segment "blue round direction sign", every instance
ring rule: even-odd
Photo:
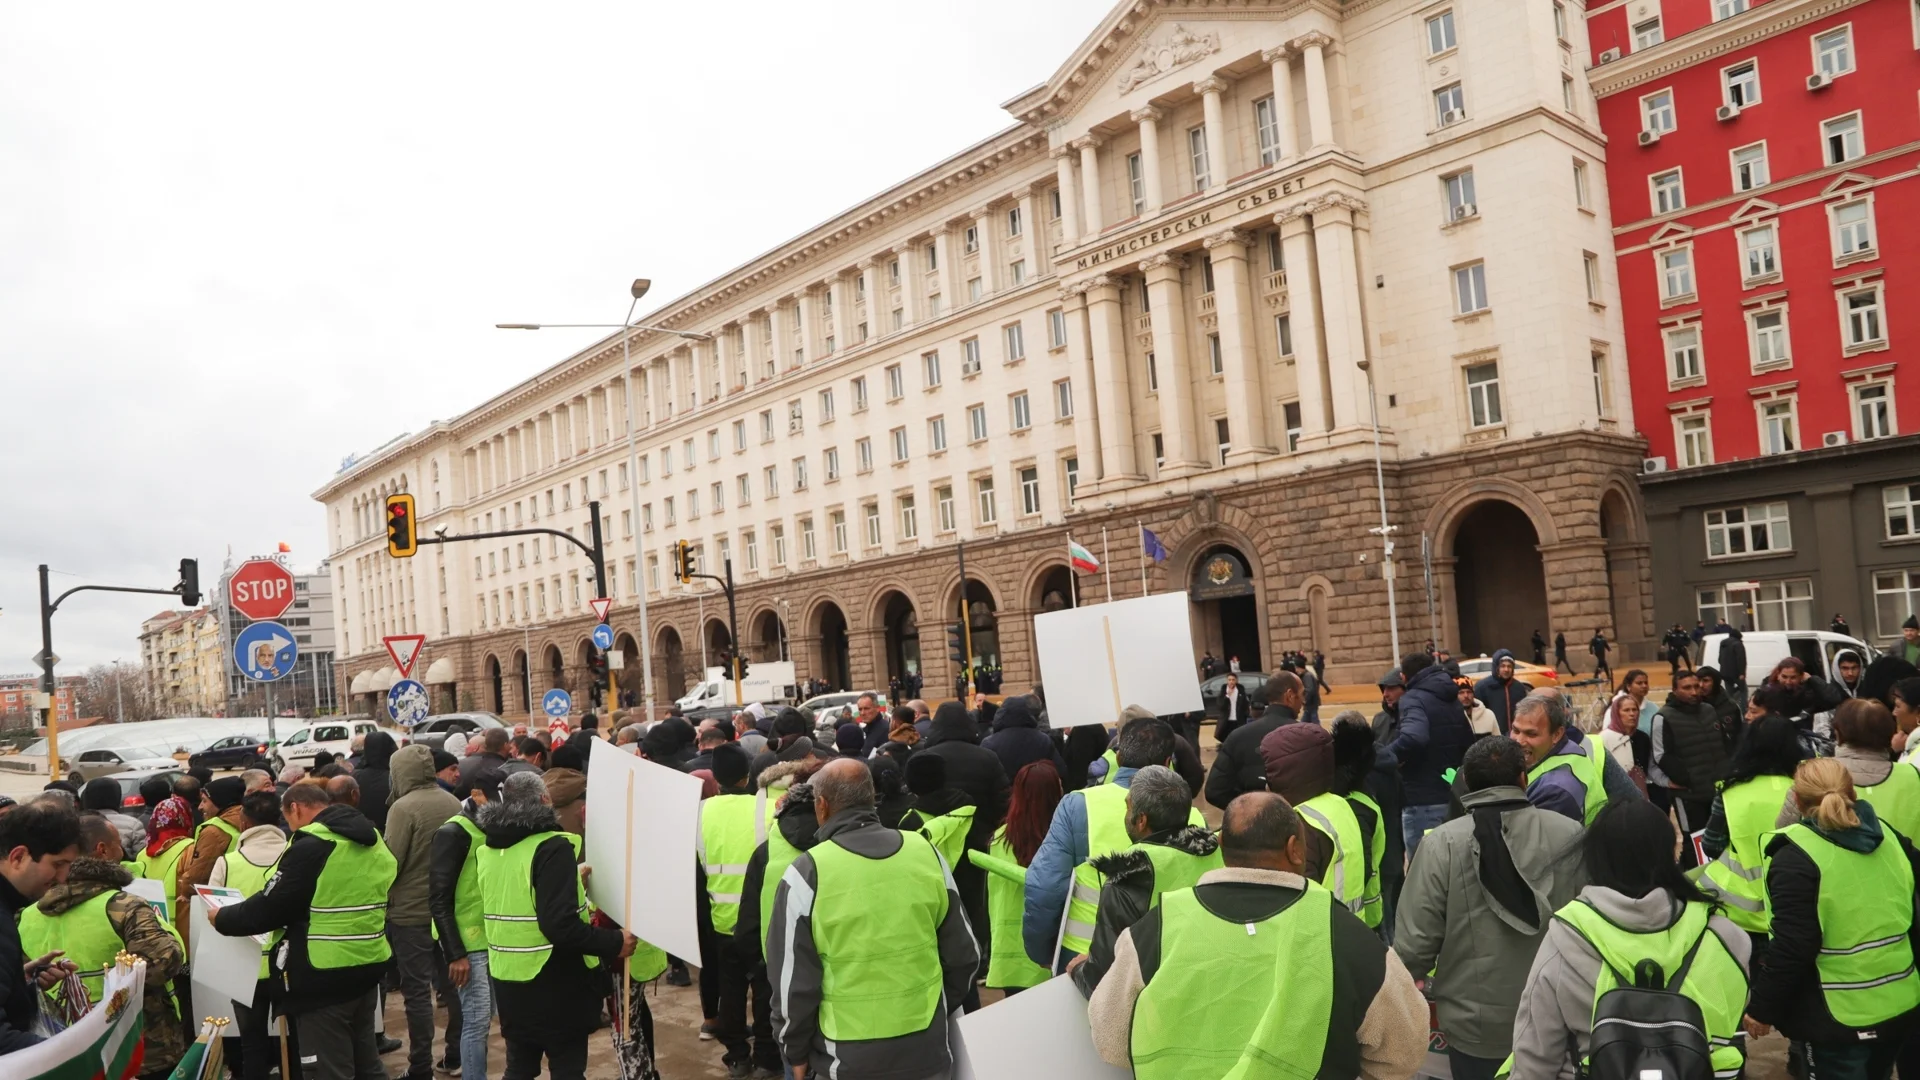
[[[428,694],[424,685],[415,680],[404,679],[395,683],[388,691],[386,707],[391,719],[410,728],[428,716],[430,710]]]
[[[571,698],[568,692],[563,689],[554,688],[548,691],[543,695],[541,703],[544,714],[553,718],[567,717],[571,712]]]
[[[236,668],[248,679],[264,682],[276,681],[290,675],[294,669],[298,653],[294,634],[281,623],[265,621],[250,624],[235,636],[232,655]]]
[[[596,624],[590,637],[594,645],[603,650],[611,649],[614,642],[614,636],[612,628],[607,623]]]

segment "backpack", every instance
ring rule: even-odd
[[[1588,1080],[1713,1080],[1711,1045],[1700,1006],[1679,991],[1705,938],[1713,932],[1709,926],[1691,946],[1673,977],[1662,983],[1660,966],[1650,959],[1639,962],[1631,978],[1613,969],[1616,985],[1595,1002],[1588,1060],[1581,1075]]]

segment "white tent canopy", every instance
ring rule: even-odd
[[[204,749],[213,742],[230,735],[243,734],[265,739],[270,726],[264,717],[220,718],[194,717],[121,724],[100,724],[61,733],[60,748],[62,758],[71,761],[87,750],[112,749],[125,759],[168,757],[181,748],[190,753]],[[47,739],[39,739],[25,749],[24,754],[42,756],[47,754]],[[287,720],[283,724],[300,722]]]
[[[456,682],[456,676],[455,667],[449,657],[440,657],[433,662],[426,671],[424,682],[428,684],[448,684]]]
[[[370,670],[360,672],[350,680],[349,692],[353,694],[372,693],[373,672]]]

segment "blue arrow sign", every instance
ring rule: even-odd
[[[568,717],[571,711],[571,698],[568,692],[563,689],[556,688],[548,691],[543,695],[541,702],[542,709],[545,715],[554,718]]]
[[[614,634],[610,625],[602,623],[596,625],[592,631],[591,639],[594,645],[603,650],[611,649],[614,642]]]
[[[386,707],[391,719],[410,728],[427,717],[430,711],[428,694],[424,685],[415,680],[404,679],[395,683],[388,691]]]
[[[264,682],[276,681],[290,675],[294,669],[298,653],[294,634],[279,622],[265,621],[250,624],[235,637],[232,655],[236,668],[248,679]]]

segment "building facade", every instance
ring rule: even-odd
[[[29,731],[43,725],[44,717],[37,705],[39,699],[40,675],[36,673],[13,675],[0,675],[0,731],[10,732]],[[58,721],[64,724],[78,719],[76,704],[86,681],[81,677],[68,676],[57,678],[54,700]]]
[[[336,647],[333,596],[334,579],[329,565],[324,561],[311,574],[294,573],[294,600],[278,620],[294,635],[298,653],[294,671],[272,685],[272,706],[275,714],[303,716],[322,715],[341,711],[341,696],[334,669]],[[231,661],[231,642],[251,621],[230,606],[229,582],[236,567],[230,566],[222,572],[219,588],[211,594],[213,622],[219,641],[217,678],[227,715],[265,715],[268,704],[267,685],[248,680]],[[285,554],[272,556],[284,565],[291,562]]]
[[[139,638],[141,659],[156,716],[163,717],[206,716],[222,715],[226,704],[222,671],[226,664],[218,620],[211,609],[204,607],[186,611],[165,611],[143,622]]]
[[[1337,680],[1391,663],[1386,573],[1395,577],[1402,648],[1432,635],[1469,653],[1523,644],[1533,629],[1645,641],[1651,632],[1648,551],[1634,477],[1644,452],[1633,423],[1608,231],[1606,153],[1584,77],[1585,25],[1541,6],[1520,16],[1498,0],[1249,3],[1228,9],[1124,3],[1043,83],[1006,103],[1016,124],[650,313],[643,322],[682,332],[614,335],[460,415],[352,460],[314,495],[325,507],[340,614],[341,677],[361,680],[364,708],[392,676],[380,637],[422,632],[437,704],[522,712],[547,685],[582,687],[594,584],[587,559],[553,535],[459,543],[461,534],[548,527],[585,540],[596,501],[627,686],[649,657],[664,700],[729,639],[724,600],[670,580],[669,547],[688,540],[703,571],[732,562],[744,648],[840,686],[870,686],[915,671],[936,691],[955,682],[945,649],[919,643],[966,611],[979,657],[1004,669],[1009,690],[1036,680],[1031,621],[1042,610],[1108,596],[1105,578],[1071,578],[1068,538],[1106,554],[1115,598],[1179,589],[1191,596],[1195,646],[1265,669],[1287,648],[1325,650]],[[449,541],[402,561],[385,555],[381,499],[398,490],[416,495],[422,532],[443,528]],[[1143,568],[1140,527],[1156,532],[1171,557]],[[1384,566],[1376,456],[1396,556]],[[644,589],[651,621],[643,636],[633,600]]]
[[[1726,621],[1752,629],[1823,629],[1837,612],[1868,640],[1889,641],[1920,602],[1919,465],[1900,417],[1920,417],[1920,382],[1899,372],[1902,297],[1920,301],[1919,251],[1898,227],[1920,209],[1919,119],[1910,104],[1920,85],[1920,10],[1909,0],[1694,0],[1596,6],[1588,15],[1599,115],[1611,147],[1608,176],[1635,410],[1649,445],[1642,486],[1655,551],[1656,617],[1661,624]]]

